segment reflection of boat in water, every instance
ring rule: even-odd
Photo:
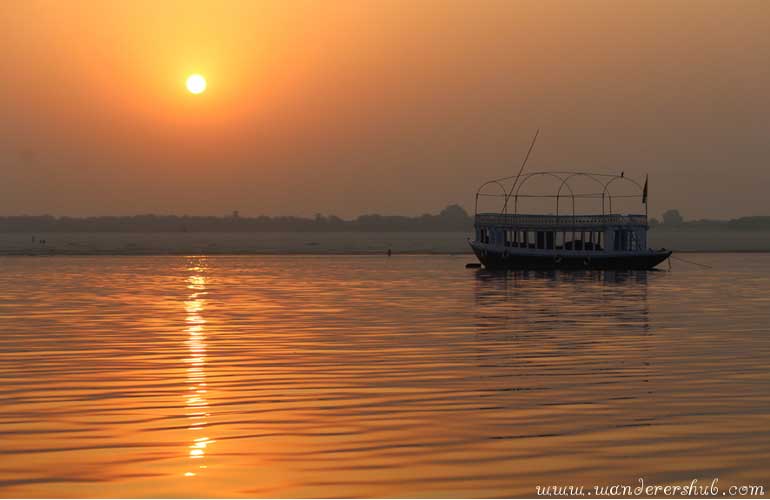
[[[579,172],[536,172],[492,180],[482,185],[476,193],[475,238],[469,245],[486,268],[527,269],[572,269],[639,270],[651,269],[671,256],[671,251],[664,249],[654,250],[647,247],[647,180],[643,185],[625,176]],[[525,198],[554,199],[555,214],[523,214],[518,212],[519,200]],[[612,198],[639,198],[645,206],[645,214],[624,214],[612,213]],[[527,194],[520,191],[530,180],[537,177],[551,179],[556,183],[551,194]],[[575,199],[601,199],[601,213],[585,214],[576,213]],[[502,210],[491,213],[479,213],[479,197],[497,197],[503,199]],[[570,182],[577,179],[587,180],[601,186],[592,192],[576,192]],[[618,181],[631,184],[635,192],[631,194],[612,195],[611,186]],[[562,199],[572,202],[567,214],[560,212]],[[498,187],[502,192],[490,193],[489,187]],[[508,213],[508,208],[512,205],[513,213]]]
[[[557,270],[518,270],[504,273],[480,269],[475,272],[476,284],[475,291],[478,332],[496,337],[510,335],[542,338],[543,334],[574,340],[571,334],[607,332],[605,340],[638,335],[647,335],[649,326],[648,283],[665,278],[666,273],[649,273],[645,271],[592,271],[564,272]],[[586,337],[586,342],[593,343],[596,339],[596,335]]]
[[[563,435],[566,429],[607,429],[607,425],[618,428],[652,425],[657,417],[655,395],[659,387],[655,382],[660,373],[660,354],[667,351],[665,337],[655,326],[647,294],[670,277],[669,273],[652,273],[645,271],[522,271],[500,272],[480,269],[474,272],[474,311],[476,333],[473,352],[478,362],[479,377],[489,380],[498,393],[485,402],[486,406],[512,408],[528,417],[517,420],[506,414],[513,430],[507,435]],[[567,431],[569,443],[576,435]]]

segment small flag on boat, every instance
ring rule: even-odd
[[[643,189],[642,197],[642,201],[645,205],[647,203],[648,191],[648,176],[646,176],[645,179],[645,183]]]

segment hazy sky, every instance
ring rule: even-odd
[[[536,127],[543,129],[528,169],[589,169],[650,178],[651,215],[676,206],[689,218],[770,214],[770,1],[452,1],[448,0],[310,1],[24,1],[0,2],[0,214],[80,215],[154,213],[223,214],[236,209],[245,215],[330,213],[346,217],[367,212],[411,214],[434,212],[455,201],[472,210],[474,190],[483,180],[515,173]],[[184,79],[195,71],[208,78],[208,91],[196,97],[185,90]]]

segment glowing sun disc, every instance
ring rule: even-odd
[[[188,77],[186,81],[186,86],[189,92],[193,94],[200,94],[205,91],[207,86],[205,78],[199,74],[193,74]]]

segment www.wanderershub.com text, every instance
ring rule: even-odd
[[[654,484],[647,484],[643,478],[639,478],[636,484],[632,485],[624,484],[613,484],[588,486],[580,485],[536,485],[536,496],[551,497],[648,497],[658,496],[679,497],[760,497],[766,494],[765,485],[731,485],[725,488],[719,486],[719,479],[715,478],[709,482],[704,482],[694,479],[687,484],[666,485]]]

